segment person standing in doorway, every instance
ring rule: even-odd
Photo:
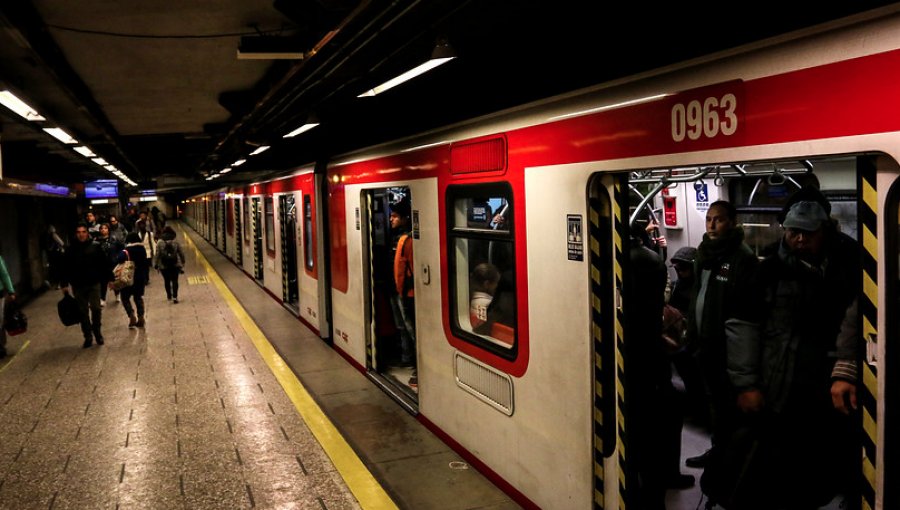
[[[410,387],[417,387],[415,324],[413,255],[413,241],[411,233],[410,210],[409,198],[405,197],[391,208],[390,222],[393,239],[394,280],[395,284],[392,292],[391,301],[395,324],[400,333],[401,341],[401,365],[414,367],[409,382]]]

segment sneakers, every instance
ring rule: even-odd
[[[103,336],[99,334],[95,334],[95,340],[98,345],[104,345],[104,338]]]
[[[90,348],[92,344],[92,337],[90,336],[86,336],[82,347],[86,349],[86,348]]]
[[[692,468],[704,468],[708,463],[710,459],[712,450],[711,448],[704,453],[697,456],[687,458],[685,461],[685,465]]]
[[[415,369],[408,381],[408,383],[410,387],[415,389],[418,385],[417,372]]]
[[[176,304],[180,303],[179,302],[178,298],[177,297],[173,299],[173,303]]]
[[[145,321],[143,316],[142,316],[138,318],[136,324],[134,325],[138,328],[144,328],[145,324]]]
[[[133,329],[136,327],[137,321],[136,317],[134,315],[130,315],[129,318],[129,322],[128,327],[129,329]]]

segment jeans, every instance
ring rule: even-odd
[[[179,276],[181,269],[177,267],[173,268],[165,268],[161,270],[162,275],[164,279],[164,282],[167,299],[178,298],[179,281]]]
[[[100,305],[100,283],[95,283],[84,286],[72,287],[72,294],[78,304],[81,315],[81,328],[85,339],[91,338],[91,334],[98,338],[102,338],[101,330],[102,312]]]
[[[136,308],[138,318],[144,316],[144,302],[143,298],[145,287],[143,284],[132,284],[134,285],[122,288],[120,292],[120,297],[124,310],[129,317],[133,316]],[[134,307],[132,307],[131,298],[134,300]]]
[[[401,363],[415,363],[416,359],[415,319],[414,308],[414,298],[405,298],[396,294],[391,296],[391,303],[395,324],[400,333],[401,339]]]

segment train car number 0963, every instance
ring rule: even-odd
[[[691,140],[697,140],[702,137],[714,138],[721,134],[727,136],[733,135],[738,129],[737,98],[733,93],[727,93],[719,97],[708,97],[703,100],[692,100],[686,103],[677,103],[672,106],[671,113],[671,133],[673,141],[680,142],[687,138]]]

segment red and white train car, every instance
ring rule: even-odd
[[[861,323],[865,345],[858,431],[863,438],[858,467],[864,508],[892,508],[900,504],[900,493],[885,481],[897,476],[900,451],[888,433],[900,423],[888,378],[898,375],[900,297],[900,93],[900,12],[887,9],[551,99],[343,156],[326,165],[327,204],[317,202],[315,172],[228,191],[227,246],[243,248],[243,258],[231,256],[277,297],[284,299],[282,282],[293,260],[299,274],[319,283],[308,297],[324,302],[323,271],[329,274],[330,312],[325,304],[303,318],[326,333],[329,321],[334,346],[525,505],[544,508],[624,508],[634,501],[632,476],[620,468],[628,462],[629,406],[626,386],[634,361],[623,354],[629,339],[622,317],[635,312],[619,292],[630,275],[622,254],[629,223],[661,208],[660,224],[671,249],[700,243],[706,207],[720,197],[735,203],[755,249],[781,236],[775,216],[792,188],[813,181],[832,201],[841,226],[862,245]],[[391,304],[393,233],[389,221],[391,209],[409,200],[414,251],[415,365],[400,366]],[[472,294],[480,289],[470,275],[486,262],[500,273],[493,290],[499,315],[486,328],[470,311]],[[306,244],[287,262],[279,245],[286,236],[304,240],[312,232],[313,270],[307,271]],[[307,208],[308,198],[314,225],[327,207],[329,238],[283,211]],[[329,266],[317,266],[327,245]],[[252,238],[263,243],[254,251]]]

